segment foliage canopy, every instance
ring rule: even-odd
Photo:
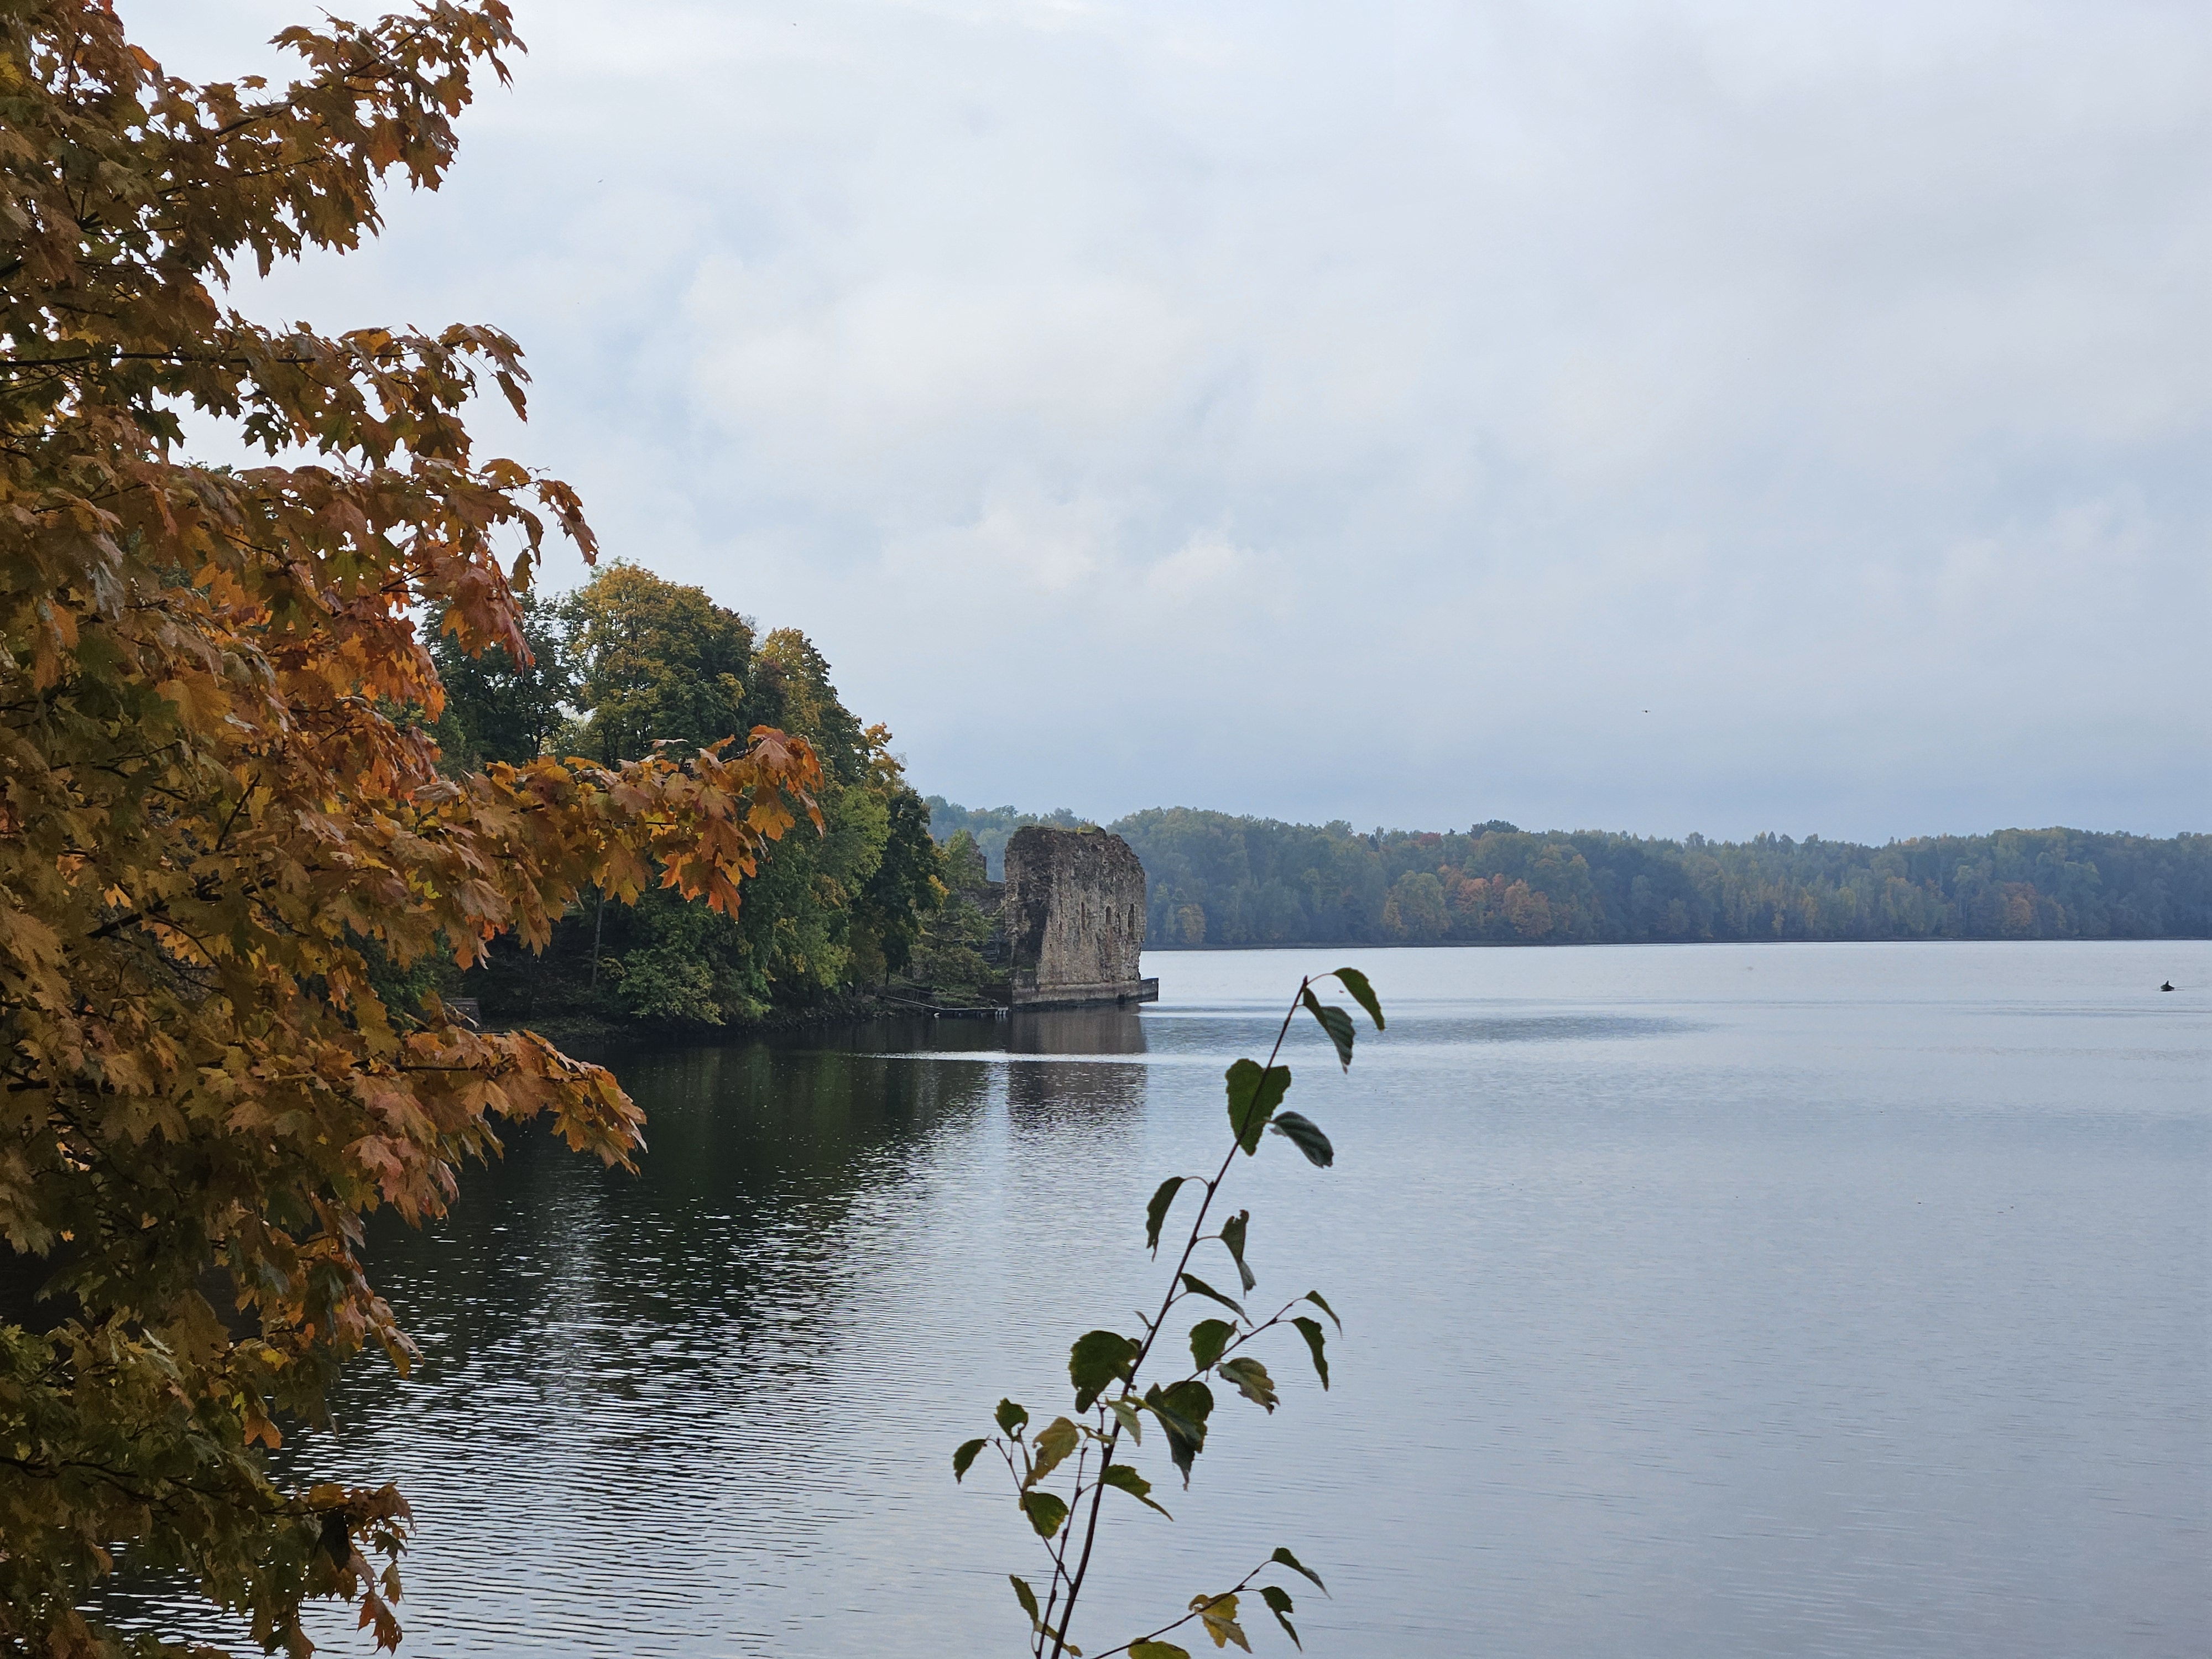
[[[0,7],[0,1227],[14,1261],[35,1260],[46,1297],[0,1330],[0,1646],[72,1656],[120,1650],[76,1609],[118,1544],[247,1617],[256,1640],[305,1654],[301,1601],[344,1595],[387,1646],[409,1511],[390,1485],[278,1489],[264,1461],[288,1418],[314,1421],[335,1369],[368,1344],[406,1365],[411,1345],[363,1270],[363,1213],[387,1206],[413,1222],[443,1210],[463,1160],[496,1149],[500,1126],[544,1115],[572,1147],[621,1163],[640,1145],[640,1115],[611,1077],[526,1033],[482,1036],[450,1018],[434,994],[414,1010],[386,1007],[372,970],[445,953],[467,965],[509,930],[534,945],[586,886],[629,900],[657,884],[731,915],[764,848],[813,808],[824,775],[808,744],[763,727],[748,744],[562,762],[539,755],[448,777],[415,708],[438,720],[445,695],[413,618],[429,616],[463,648],[532,662],[522,590],[551,526],[592,554],[592,535],[568,486],[474,449],[462,414],[481,386],[525,408],[520,351],[496,330],[268,329],[222,302],[232,266],[352,246],[378,228],[380,180],[436,188],[453,160],[453,118],[517,43],[501,0],[426,3],[407,16],[281,34],[306,71],[279,93],[255,80],[198,87],[165,75],[94,0],[13,0]],[[187,413],[269,459],[234,469],[182,459]]]
[[[786,627],[761,636],[754,623],[704,592],[617,562],[558,600],[530,599],[523,622],[534,660],[520,669],[497,649],[473,659],[450,638],[434,642],[433,653],[449,696],[435,730],[447,755],[526,761],[553,745],[614,763],[763,725],[805,739],[822,765],[814,793],[823,833],[789,838],[764,852],[741,915],[723,916],[671,890],[652,893],[633,908],[605,915],[597,902],[555,924],[553,945],[539,957],[502,945],[489,966],[450,985],[479,998],[489,1013],[527,1019],[646,1021],[665,1029],[711,1027],[822,1003],[907,970],[926,921],[944,897],[944,860],[928,835],[928,808],[907,783],[884,726],[864,725],[838,696],[827,661],[802,632]]]

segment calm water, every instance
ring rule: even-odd
[[[873,1026],[781,1043],[618,1055],[617,1067],[652,1115],[641,1176],[609,1176],[532,1139],[475,1179],[447,1224],[381,1247],[383,1283],[433,1356],[413,1383],[362,1369],[339,1441],[307,1449],[320,1470],[401,1478],[422,1522],[403,1609],[415,1655],[927,1655],[1019,1652],[1024,1627],[1003,1575],[1036,1568],[1033,1540],[995,1487],[951,1484],[947,1457],[1002,1395],[1064,1410],[1066,1341],[1158,1294],[1140,1245],[1143,1202],[1160,1177],[1218,1156],[1223,1065],[1257,1048],[1298,971],[1349,959],[1370,973],[1393,1022],[1344,1078],[1301,1032],[1292,1102],[1334,1135],[1338,1167],[1314,1171],[1278,1140],[1238,1173],[1262,1295],[1321,1287],[1346,1319],[1329,1395],[1285,1352],[1285,1404],[1273,1419],[1229,1398],[1174,1526],[1123,1505],[1085,1646],[1109,1646],[1282,1543],[1323,1572],[1336,1596],[1300,1598],[1308,1652],[1329,1655],[2194,1655],[2211,1652],[2212,944],[2188,943],[1154,954],[1164,1000],[1139,1014],[1030,1016],[1009,1024]],[[332,1622],[335,1651],[368,1644]]]

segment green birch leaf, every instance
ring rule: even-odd
[[[1230,1309],[1249,1321],[1249,1317],[1242,1305],[1191,1273],[1185,1273],[1180,1275],[1181,1282],[1188,1291],[1202,1296]]]
[[[1278,1403],[1278,1396],[1272,1380],[1261,1361],[1248,1356],[1241,1356],[1221,1363],[1218,1375],[1234,1384],[1245,1397],[1261,1406],[1271,1414]]]
[[[1324,1333],[1319,1322],[1305,1316],[1293,1317],[1291,1322],[1304,1339],[1310,1349],[1314,1364],[1325,1391],[1329,1386],[1328,1369],[1324,1352]]]
[[[1072,1421],[1063,1416],[1056,1419],[1034,1437],[1032,1443],[1034,1461],[1023,1486],[1034,1486],[1046,1478],[1054,1468],[1073,1454],[1080,1442],[1080,1431]]]
[[[1214,1403],[1211,1390],[1201,1382],[1182,1381],[1164,1390],[1155,1385],[1147,1391],[1145,1403],[1160,1423],[1168,1439],[1170,1455],[1188,1486],[1193,1462],[1206,1439],[1207,1420]]]
[[[1038,1601],[1031,1588],[1018,1576],[1008,1575],[1018,1601],[1031,1620],[1034,1632],[1042,1627]]]
[[[1270,1125],[1271,1131],[1289,1139],[1315,1165],[1326,1168],[1334,1164],[1334,1147],[1326,1135],[1316,1125],[1299,1113],[1288,1110],[1278,1113]]]
[[[1341,1322],[1330,1306],[1317,1291],[1310,1291],[1302,1299],[1311,1303],[1321,1309],[1335,1324],[1340,1334],[1342,1330]]]
[[[1220,1237],[1233,1259],[1239,1273],[1243,1289],[1248,1292],[1255,1287],[1256,1280],[1245,1261],[1244,1248],[1249,1217],[1248,1209],[1223,1223]]]
[[[1287,1592],[1276,1586],[1269,1585],[1261,1587],[1260,1594],[1297,1650],[1302,1650],[1302,1644],[1294,1627],[1286,1615],[1294,1609],[1292,1601]]]
[[[1235,1334],[1237,1328],[1229,1322],[1210,1318],[1193,1326],[1190,1334],[1190,1342],[1194,1364],[1202,1371],[1212,1366]]]
[[[1171,1520],[1173,1516],[1151,1497],[1152,1484],[1128,1464],[1114,1463],[1102,1471],[1099,1477],[1102,1484],[1123,1491]]]
[[[1128,1659],[1192,1659],[1188,1650],[1176,1644],[1157,1640],[1139,1640],[1131,1644],[1127,1649]]]
[[[1379,1002],[1366,975],[1357,969],[1341,968],[1335,971],[1335,976],[1346,990],[1370,1017],[1377,1030],[1384,1029],[1384,1018]]]
[[[1142,1347],[1136,1340],[1109,1330],[1094,1330],[1078,1339],[1072,1347],[1068,1370],[1076,1392],[1075,1409],[1079,1413],[1088,1412],[1109,1387],[1117,1381],[1126,1381]]]
[[[1121,1398],[1108,1400],[1107,1404],[1124,1431],[1127,1432],[1134,1443],[1141,1444],[1143,1433],[1141,1415],[1135,1402]]]
[[[1285,1097],[1291,1084],[1291,1072],[1287,1066],[1271,1066],[1264,1070],[1250,1059],[1238,1059],[1226,1072],[1229,1118],[1239,1146],[1249,1155],[1254,1153],[1267,1122]]]
[[[1309,987],[1301,992],[1301,1000],[1331,1039],[1342,1066],[1347,1071],[1352,1056],[1355,1030],[1351,1017],[1340,1008],[1322,1003]]]
[[[957,1482],[962,1480],[988,1442],[983,1438],[979,1437],[964,1443],[955,1450],[952,1461]]]
[[[1163,1224],[1174,1200],[1187,1177],[1178,1176],[1164,1182],[1148,1204],[1146,1219],[1146,1239],[1148,1249],[1156,1255]]]
[[[995,1413],[995,1419],[1003,1432],[1019,1439],[1023,1427],[1029,1422],[1029,1415],[1024,1407],[1009,1400],[1002,1399]]]
[[[1067,1516],[1068,1507],[1063,1500],[1050,1492],[1033,1489],[1023,1494],[1019,1501],[1033,1528],[1041,1538],[1048,1541],[1059,1532]]]
[[[1269,1558],[1272,1562],[1285,1566],[1306,1577],[1327,1593],[1325,1585],[1318,1575],[1301,1564],[1287,1548],[1278,1547]]]

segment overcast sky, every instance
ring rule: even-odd
[[[439,196],[393,195],[380,246],[279,273],[250,308],[326,326],[489,321],[521,340],[536,380],[529,427],[484,415],[497,447],[578,484],[607,550],[815,639],[855,712],[888,723],[925,793],[1110,817],[1156,804],[1435,829],[1506,817],[1525,825],[1881,838],[2051,823],[2165,834],[2212,826],[2212,9],[2180,3],[1620,4],[720,3],[516,0],[530,54],[465,118],[460,167]],[[121,0],[134,35],[175,72],[210,79],[273,64],[263,41],[307,4]]]

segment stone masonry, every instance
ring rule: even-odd
[[[1018,830],[1006,845],[1003,923],[1009,954],[1012,1006],[1064,1006],[1156,1000],[1158,981],[1139,977],[1139,955],[1146,934],[1146,879],[1140,862],[1125,841],[1098,829],[1069,831],[1032,825]]]

